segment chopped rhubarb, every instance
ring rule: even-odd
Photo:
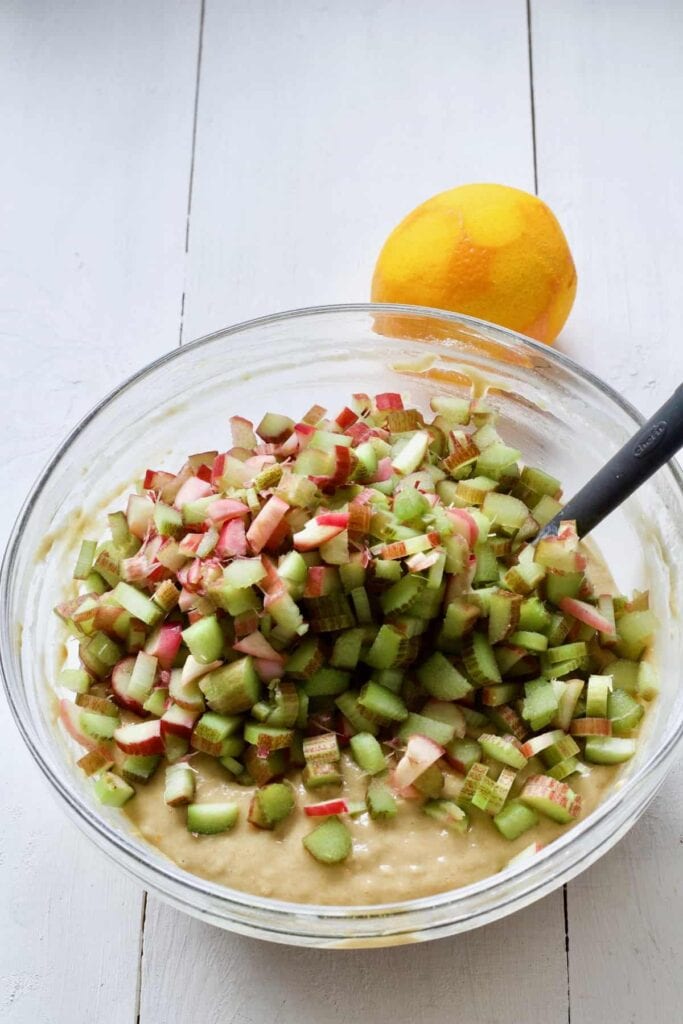
[[[536,857],[539,814],[565,826],[580,818],[582,800],[567,782],[591,773],[591,765],[618,765],[636,755],[638,728],[659,687],[650,652],[658,628],[646,591],[629,598],[592,591],[590,567],[573,522],[562,521],[555,537],[538,534],[561,510],[561,483],[543,470],[521,464],[521,453],[498,433],[496,409],[484,398],[434,396],[432,419],[391,391],[372,398],[360,392],[328,413],[316,403],[299,419],[268,411],[258,423],[239,415],[229,416],[232,448],[192,453],[180,467],[147,470],[124,506],[106,516],[103,539],[81,538],[70,591],[56,609],[67,635],[68,667],[58,673],[61,725],[85,752],[78,762],[104,804],[122,808],[164,763],[166,820],[186,816],[188,830],[198,837],[229,831],[238,819],[237,786],[249,788],[248,826],[269,831],[293,815],[322,819],[302,843],[319,864],[341,864],[352,852],[351,831],[383,831],[396,850],[408,845],[402,817],[420,807],[435,829],[454,833],[447,843],[476,850],[486,833],[512,842],[528,832],[531,844],[520,858]],[[281,845],[295,842],[296,829],[284,826],[264,855],[275,863]],[[363,801],[349,800],[351,779],[365,788]],[[210,789],[223,792],[221,803],[203,802]],[[296,793],[312,794],[297,807]]]

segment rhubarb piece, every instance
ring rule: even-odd
[[[158,663],[156,658],[142,651],[137,654],[127,688],[127,696],[128,700],[144,705],[150,696],[154,685]]]
[[[335,703],[353,729],[357,732],[367,732],[375,736],[379,730],[378,724],[368,717],[358,703],[358,692],[348,690],[335,699]]]
[[[396,816],[398,808],[395,798],[386,782],[378,778],[374,778],[369,782],[366,797],[368,810],[371,818],[374,820],[388,820]]]
[[[603,718],[607,716],[608,698],[612,689],[612,679],[608,676],[592,675],[589,679],[586,694],[586,716],[590,718]]]
[[[113,734],[116,745],[126,754],[151,755],[164,753],[164,744],[161,731],[161,723],[159,719],[146,722],[119,726]]]
[[[473,689],[468,681],[441,652],[436,651],[420,667],[417,672],[417,677],[424,688],[431,696],[441,700],[457,700],[466,696]]]
[[[581,798],[566,783],[555,780],[543,775],[534,775],[528,779],[520,796],[520,800],[527,806],[561,824],[567,824],[577,819],[581,809]]]
[[[644,659],[638,664],[637,685],[637,695],[648,701],[655,698],[659,692],[659,680],[654,666]]]
[[[286,662],[285,671],[287,675],[300,680],[310,679],[323,664],[323,656],[320,641],[316,638],[306,638],[289,657]]]
[[[511,841],[516,839],[531,828],[537,825],[539,820],[537,813],[530,807],[519,801],[515,800],[509,802],[493,818],[494,823],[503,836]]]
[[[262,724],[257,722],[247,722],[244,727],[244,738],[246,742],[255,745],[260,751],[267,751],[291,747],[295,735],[291,729]]]
[[[469,820],[466,812],[453,801],[446,799],[434,799],[426,802],[422,808],[423,812],[432,818],[449,831],[464,835],[469,829]]]
[[[205,712],[191,730],[191,744],[193,748],[216,757],[224,756],[229,753],[225,746],[225,741],[229,738],[234,737],[242,728],[242,719],[237,715],[219,714],[215,712]]]
[[[464,709],[450,702],[431,699],[427,702],[422,709],[422,716],[440,722],[446,723],[454,729],[454,736],[461,738],[465,736],[466,728]]]
[[[506,639],[515,628],[519,621],[522,600],[521,595],[503,591],[496,591],[490,596],[489,605],[488,637],[492,645]]]
[[[132,615],[149,626],[154,625],[162,616],[162,610],[149,598],[128,583],[119,582],[112,592],[112,599]]]
[[[87,753],[78,759],[76,763],[79,768],[89,777],[110,767],[114,763],[97,750],[92,750]]]
[[[169,806],[179,806],[191,803],[194,799],[196,774],[188,763],[177,763],[166,767],[165,778],[164,801]]]
[[[547,768],[546,773],[549,777],[558,780],[563,780],[572,774],[582,769],[586,770],[577,757],[572,756],[565,759],[552,766]]]
[[[522,713],[523,717],[528,721],[535,732],[542,729],[551,722],[558,710],[558,701],[553,686],[547,679],[540,678],[525,683],[525,698]]]
[[[86,580],[91,572],[97,549],[97,542],[89,540],[83,540],[80,548],[79,553],[73,573],[73,578],[77,580]]]
[[[123,760],[121,767],[122,774],[125,779],[130,782],[140,782],[144,783],[150,779],[158,767],[160,762],[160,755],[127,755]]]
[[[408,716],[408,711],[402,699],[390,690],[372,681],[371,681],[364,685],[358,698],[358,702],[365,715],[374,720],[381,723],[392,721],[403,722]]]
[[[340,752],[337,737],[335,733],[323,733],[319,735],[308,737],[303,740],[303,751],[304,757],[307,763],[327,764],[338,762],[340,758]]]
[[[208,664],[217,660],[223,655],[224,643],[224,638],[221,628],[215,615],[200,619],[181,633],[183,641],[196,661],[204,665]]]
[[[471,799],[472,805],[478,808],[493,817],[503,808],[517,774],[512,768],[505,766],[496,780],[487,775],[479,783]]]
[[[379,743],[374,736],[366,732],[361,732],[352,736],[350,740],[351,751],[356,762],[363,771],[370,775],[376,775],[382,773],[387,767],[386,758]]]
[[[285,783],[272,783],[257,790],[252,798],[249,809],[248,818],[250,823],[261,829],[271,830],[288,817],[295,805],[295,800],[291,787]]]
[[[328,667],[322,667],[303,683],[303,690],[310,697],[317,697],[336,696],[348,689],[350,682],[350,673]]]
[[[320,863],[330,865],[341,863],[348,858],[352,851],[352,845],[351,834],[344,824],[335,816],[327,818],[324,822],[303,838],[303,844],[307,851]]]
[[[547,767],[553,767],[578,754],[581,751],[579,747],[570,735],[562,735],[551,744],[543,749],[540,753],[541,759]]]
[[[322,787],[331,786],[337,787],[341,785],[343,780],[339,767],[335,764],[318,761],[307,761],[302,774],[302,780],[305,787],[310,790],[315,790]]]
[[[420,794],[428,798],[437,798],[441,796],[444,789],[444,775],[437,763],[431,765],[415,779],[412,785]]]
[[[537,597],[532,597],[522,600],[519,611],[519,618],[518,625],[520,629],[538,632],[545,632],[549,627],[551,620],[550,614],[541,600]]]
[[[482,749],[476,740],[455,738],[446,745],[445,750],[445,755],[448,762],[459,772],[465,775],[469,772],[470,768],[481,759]]]
[[[517,769],[525,767],[527,763],[527,759],[521,751],[519,743],[512,737],[503,737],[491,734],[482,734],[478,741],[481,748],[486,755],[498,761]]]
[[[612,732],[612,722],[607,718],[579,718],[572,721],[570,725],[570,733],[574,736],[611,736]]]
[[[455,734],[455,726],[449,723],[439,721],[410,711],[397,733],[398,739],[408,741],[413,735],[420,735],[428,738],[437,744],[443,746],[451,741]]]
[[[502,680],[491,645],[486,637],[482,633],[474,632],[471,636],[470,643],[464,654],[463,661],[468,676],[477,686],[500,684]]]
[[[236,803],[228,802],[220,803],[190,803],[187,808],[187,828],[189,832],[199,835],[212,835],[226,832],[235,826],[239,813],[239,808]]]
[[[350,803],[342,798],[336,798],[312,804],[304,805],[304,812],[307,816],[314,817],[327,817],[347,813],[353,816],[363,813],[367,810],[367,805],[363,802]]]
[[[428,736],[420,734],[411,734],[407,741],[405,753],[396,766],[394,776],[396,784],[401,788],[409,787],[416,778],[442,757],[445,752],[443,747]]]
[[[237,714],[248,710],[258,701],[261,685],[250,656],[246,656],[238,660],[208,673],[200,679],[198,684],[211,708],[221,714]]]
[[[613,765],[622,763],[630,759],[636,753],[636,741],[632,739],[613,736],[596,736],[589,737],[586,741],[584,749],[584,756],[586,760],[594,764]]]
[[[628,693],[622,690],[614,690],[608,694],[606,713],[612,724],[612,734],[616,736],[628,735],[631,731],[637,727],[644,714],[644,707]]]
[[[58,679],[58,684],[78,694],[86,694],[92,682],[91,676],[84,669],[63,669],[60,673]]]
[[[104,771],[96,778],[94,786],[95,793],[102,804],[114,807],[121,807],[136,794],[134,788],[117,775],[110,771]]]
[[[82,711],[78,717],[78,723],[80,728],[85,735],[96,740],[103,739],[111,739],[114,735],[119,725],[119,721],[118,717],[113,717],[109,714],[102,714],[92,711]]]

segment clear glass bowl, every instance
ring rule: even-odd
[[[64,638],[53,609],[71,572],[78,536],[92,519],[104,526],[104,513],[147,466],[175,468],[188,452],[228,446],[228,415],[237,411],[256,419],[269,408],[301,415],[314,401],[335,410],[353,392],[407,391],[423,408],[437,391],[464,395],[489,383],[489,398],[501,411],[503,432],[535,463],[561,477],[570,495],[635,431],[642,418],[609,387],[558,353],[512,333],[468,318],[410,307],[366,304],[309,309],[267,317],[227,329],[171,352],[126,382],[89,414],[67,438],[36,483],[17,521],[5,556],[1,584],[0,658],[10,705],[27,746],[67,812],[83,831],[130,875],[176,907],[220,926],[250,935],[298,945],[346,947],[426,940],[472,928],[510,913],[555,889],[607,851],[637,821],[666,775],[683,734],[683,691],[678,685],[680,676],[683,539],[683,480],[673,464],[660,472],[603,525],[595,535],[622,588],[650,586],[661,623],[657,652],[664,686],[650,713],[645,738],[608,799],[584,821],[542,851],[532,863],[494,875],[472,885],[420,900],[363,907],[301,905],[253,896],[191,876],[133,834],[124,815],[98,805],[54,721],[54,696],[50,685],[60,664]]]

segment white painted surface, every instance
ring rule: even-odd
[[[299,305],[366,298],[374,256],[389,228],[421,198],[463,180],[495,180],[531,189],[534,181],[525,3],[514,0],[348,3],[206,0],[189,243],[185,239],[200,14],[197,2],[15,3],[0,9],[0,101],[7,140],[2,167],[0,259],[0,422],[5,440],[0,530],[4,534],[33,476],[68,426],[107,389],[156,354],[185,339],[245,317]],[[461,937],[417,947],[339,954],[285,949],[224,934],[148,900],[140,981],[140,1024],[172,1024],[183,1021],[298,1024],[366,1018],[380,1024],[416,1018],[489,1024],[518,1019],[589,1024],[612,1020],[664,1024],[678,1018],[677,978],[683,947],[677,855],[683,814],[679,770],[642,821],[611,855],[568,886],[569,976],[561,892],[501,923]],[[674,317],[680,288],[683,205],[680,200],[683,25],[678,3],[535,1],[532,6],[537,156],[540,191],[564,222],[579,266],[581,291],[561,347],[620,388],[645,411],[651,411],[683,367]],[[5,827],[0,835],[0,1018],[10,1024],[136,1021],[142,899],[62,820],[26,755],[2,705],[6,759]]]
[[[0,188],[0,474],[0,543],[3,548],[13,517],[48,455],[78,418],[121,379],[178,341],[200,5],[194,2],[54,3],[46,0],[0,4],[0,120],[3,130]],[[0,1019],[5,1024],[133,1024],[136,1015],[142,895],[66,822],[24,747],[2,699],[0,707],[3,741],[3,826],[0,830]]]
[[[645,11],[639,3],[543,2],[533,4],[532,26],[539,190],[565,222],[580,271],[578,301],[560,346],[611,383],[646,413],[653,413],[683,376],[683,354],[678,311],[683,275],[683,203],[679,192],[683,165],[683,138],[674,126],[683,124],[683,8],[677,0],[658,0]],[[683,812],[683,764],[679,763],[659,795],[631,833],[608,856],[568,885],[569,961],[572,1024],[602,1024],[606,1021],[664,1022],[680,1018],[683,901],[681,863]]]

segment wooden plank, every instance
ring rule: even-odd
[[[683,163],[683,134],[678,130],[683,120],[683,6],[676,0],[659,0],[645,6],[635,0],[606,2],[547,0],[531,3],[539,193],[558,214],[572,245],[579,273],[578,300],[558,347],[589,367],[646,412],[654,411],[683,373],[678,304],[683,267],[683,205],[680,198],[680,174]]]
[[[3,225],[0,258],[1,473],[5,484],[0,510],[0,545],[4,542],[20,502],[49,453],[80,415],[127,374],[178,342],[199,18],[199,0],[118,4],[13,0],[4,4],[0,18],[0,117],[5,145],[0,169]],[[142,895],[65,820],[25,750],[3,700],[0,715],[3,734],[4,826],[0,833],[0,1018],[7,1024],[69,1024],[88,1019],[127,1024],[135,1020]]]
[[[397,0],[376,6],[355,0],[342,6],[260,2],[245,5],[208,4],[205,22],[183,336],[189,338],[239,319],[297,305],[366,298],[375,257],[387,232],[412,206],[436,191],[470,180],[501,180],[533,190],[533,169],[525,7],[524,3],[431,0],[418,6]],[[436,1024],[462,1018],[477,1024],[526,1017],[530,991],[549,1024],[565,1024],[567,1008],[562,894],[558,893],[511,920],[458,938],[418,947],[333,954],[258,944],[187,920],[150,898],[144,942],[141,1024],[187,1020],[253,1022],[346,1021],[361,1018],[381,1023],[429,1017]],[[519,960],[509,949],[523,950],[529,985],[519,986]]]
[[[680,199],[680,170],[683,165],[683,141],[677,128],[683,117],[683,8],[674,0],[643,6],[634,2],[564,4],[557,0],[533,3],[532,26],[539,191],[564,222],[579,266],[579,299],[560,347],[614,385],[645,412],[652,412],[681,378],[683,371],[677,304],[683,270],[683,204]],[[568,886],[571,1024],[602,1024],[606,1019],[664,1024],[678,1016],[683,937],[679,924],[683,907],[680,883],[680,839],[683,822],[683,773],[679,767],[639,823],[612,852]]]
[[[183,337],[188,339],[248,317],[316,303],[367,300],[375,259],[389,231],[410,209],[434,193],[470,181],[501,181],[533,190],[525,3],[521,0],[427,0],[417,6],[409,0],[373,4],[356,0],[339,5],[257,0],[248,4],[207,4]]]
[[[149,897],[144,952],[140,1024],[180,1024],[188,1020],[201,1020],[203,1024],[312,1024],[342,1024],[362,1020],[385,1024],[415,1020],[439,1024],[466,1021],[470,1024],[498,1024],[502,1021],[537,1019],[529,1011],[533,1006],[548,1024],[565,1024],[567,1017],[566,976],[557,963],[558,942],[564,962],[564,929],[561,900],[552,897],[503,921],[460,936],[408,947],[337,952],[280,946],[237,936],[184,917]],[[520,966],[523,962],[524,983],[520,985]]]

